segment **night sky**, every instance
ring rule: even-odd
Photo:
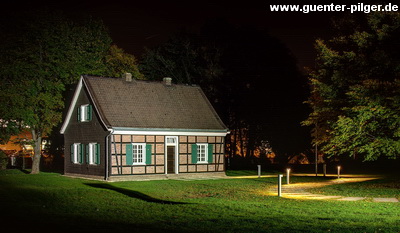
[[[112,37],[116,44],[123,48],[128,52],[138,56],[143,50],[143,46],[151,47],[166,40],[168,36],[179,30],[184,28],[194,32],[198,31],[208,19],[218,18],[222,18],[238,26],[249,26],[269,31],[269,33],[283,41],[298,59],[299,67],[308,66],[313,66],[315,53],[312,45],[316,38],[326,36],[329,32],[329,18],[327,13],[325,18],[321,13],[317,15],[297,13],[278,13],[269,11],[269,4],[265,1],[252,1],[246,5],[242,2],[225,4],[202,1],[186,1],[182,3],[174,3],[170,1],[157,1],[156,5],[153,0],[139,5],[131,5],[127,3],[129,1],[121,1],[117,3],[107,3],[89,6],[88,12],[92,15],[102,18],[110,30]]]
[[[159,0],[151,1],[118,0],[108,1],[83,0],[79,1],[65,1],[49,0],[24,2],[20,0],[16,0],[1,3],[0,12],[3,18],[9,13],[13,15],[23,14],[27,11],[45,7],[56,10],[60,10],[70,16],[76,16],[87,15],[101,19],[109,30],[114,43],[128,53],[132,54],[140,60],[146,47],[151,48],[164,42],[170,37],[183,29],[197,34],[207,22],[217,19],[222,19],[238,27],[251,27],[268,32],[272,36],[278,38],[289,50],[296,59],[298,68],[307,76],[304,67],[314,68],[316,55],[314,47],[315,40],[319,38],[328,39],[333,36],[332,25],[332,17],[338,18],[350,12],[312,12],[308,13],[296,12],[273,12],[269,9],[271,4],[349,4],[359,2],[352,0],[341,0],[329,1],[305,0],[300,2],[295,0],[254,0],[225,2],[205,0],[178,1],[174,0],[164,1]],[[301,96],[290,97],[293,104],[303,103],[306,99],[307,79],[303,77],[299,82],[304,82],[296,86],[292,86],[298,93],[302,92]],[[293,130],[303,131],[308,130],[304,134],[309,134],[308,129],[298,129],[300,121],[304,120],[308,114],[299,115]],[[282,108],[286,107],[279,98],[275,101]],[[301,106],[303,112],[310,111],[306,105]],[[286,86],[284,92],[292,92]],[[276,125],[283,125],[287,123],[277,122]],[[283,129],[278,132],[288,131],[290,129]],[[369,0],[364,0],[365,5]]]
[[[297,59],[299,68],[314,66],[315,53],[313,45],[316,38],[327,38],[330,34],[330,16],[339,16],[340,13],[324,12],[303,13],[297,12],[270,12],[269,4],[290,4],[291,0],[281,1],[276,0],[270,1],[250,0],[225,3],[205,0],[177,1],[173,0],[165,1],[134,1],[130,0],[96,1],[85,0],[79,1],[32,1],[28,3],[16,0],[2,3],[1,12],[21,12],[43,6],[61,10],[71,13],[82,13],[91,15],[96,18],[101,18],[110,31],[113,42],[127,52],[140,57],[146,47],[152,47],[167,40],[169,36],[182,29],[194,32],[198,32],[207,20],[221,18],[237,26],[248,26],[267,31],[285,44]],[[312,1],[301,1],[302,4],[312,3]]]
[[[165,1],[169,4],[156,4],[160,6],[155,8],[152,1],[147,4],[143,4],[139,7],[132,6],[128,7],[123,3],[110,5],[106,4],[91,8],[92,15],[100,16],[109,27],[114,41],[128,52],[135,54],[140,54],[143,50],[143,46],[153,46],[167,39],[168,36],[178,30],[183,28],[197,32],[208,19],[217,18],[222,18],[238,26],[249,26],[268,31],[271,34],[282,40],[293,53],[298,60],[299,67],[308,66],[313,66],[315,55],[313,47],[313,43],[316,38],[327,35],[329,31],[329,17],[323,17],[309,14],[295,13],[278,13],[269,11],[269,4],[265,1],[254,1],[245,6],[243,2],[226,4],[210,3],[206,1],[187,1],[183,4],[179,3],[173,4],[169,1]]]

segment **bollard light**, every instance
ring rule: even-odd
[[[286,171],[286,176],[287,184],[291,183],[290,182],[290,173],[291,169],[289,168],[287,168]]]
[[[262,177],[261,176],[261,165],[257,165],[258,169],[258,178]]]
[[[282,179],[283,175],[281,174],[279,174],[278,177],[278,197],[281,197],[282,193],[282,187],[281,189],[282,185]]]
[[[340,178],[340,174],[341,166],[337,166],[337,178],[339,179]]]

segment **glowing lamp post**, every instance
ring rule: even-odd
[[[278,177],[278,197],[281,197],[282,193],[282,179],[283,175],[281,174],[279,174]]]
[[[286,171],[286,176],[287,184],[291,183],[290,182],[290,173],[291,169],[289,168],[287,168]]]
[[[261,165],[257,165],[258,169],[258,178],[262,177],[261,176]]]
[[[340,178],[340,174],[341,166],[337,166],[337,178],[339,179]]]

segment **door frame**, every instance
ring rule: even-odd
[[[167,147],[170,146],[175,146],[174,164],[175,166],[174,170],[174,174],[178,174],[179,172],[179,162],[178,158],[179,150],[178,144],[179,146],[179,141],[178,143],[179,137],[177,136],[165,136],[164,147],[165,145],[164,152],[164,158],[165,170],[165,174],[168,174],[168,162],[167,158],[168,154]],[[173,142],[168,142],[168,139],[173,139]]]

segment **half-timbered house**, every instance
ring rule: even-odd
[[[170,176],[184,176],[190,174],[224,174],[224,147],[225,137],[229,131],[217,114],[199,86],[173,84],[170,78],[164,78],[164,82],[145,81],[132,79],[131,74],[125,74],[123,78],[112,78],[88,76],[82,76],[78,83],[71,103],[60,131],[64,136],[65,148],[65,161],[64,170],[65,174],[114,180],[139,177],[162,178]]]

